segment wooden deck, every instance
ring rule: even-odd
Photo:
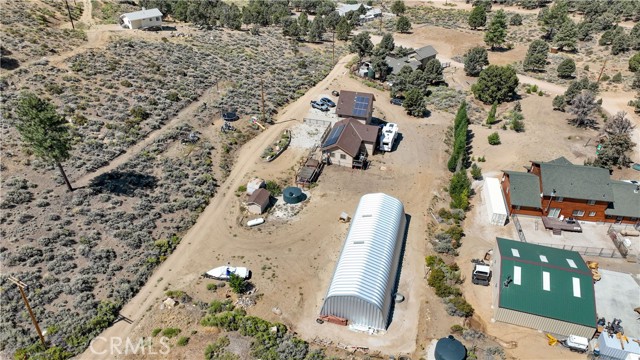
[[[558,219],[544,216],[541,218],[545,228],[546,229],[554,231],[554,233],[562,231],[578,232],[582,232],[582,228],[577,220],[573,223],[569,223],[565,220],[562,221]]]

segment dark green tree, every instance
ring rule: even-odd
[[[290,37],[296,39],[300,36],[300,28],[298,24],[295,20],[291,19],[289,19],[283,23],[283,35],[286,37]]]
[[[464,57],[464,67],[465,73],[469,76],[478,76],[482,70],[484,66],[489,64],[487,51],[482,47],[475,47],[468,50]]]
[[[595,166],[611,169],[614,167],[621,168],[631,166],[632,161],[629,155],[636,145],[631,139],[630,134],[616,134],[605,139],[594,163]]]
[[[404,76],[407,81],[407,85],[408,89],[418,89],[425,97],[428,93],[428,85],[431,83],[428,77],[423,70],[416,69]]]
[[[391,6],[391,12],[396,15],[401,15],[405,13],[406,9],[406,5],[405,5],[403,0],[397,0],[393,2]]]
[[[449,189],[449,193],[451,197],[451,208],[467,210],[468,206],[468,199],[471,193],[471,182],[467,176],[466,172],[463,168],[462,170],[455,172],[450,182]]]
[[[358,54],[361,59],[368,55],[370,55],[374,47],[371,41],[370,33],[365,31],[357,35],[353,38],[349,48],[350,51]]]
[[[530,45],[527,53],[525,58],[523,62],[523,69],[526,71],[544,71],[546,64],[548,55],[549,47],[547,43],[542,40],[537,39],[533,41]]]
[[[638,90],[640,90],[640,71],[636,71],[635,74],[633,81],[632,80],[631,88]]]
[[[472,91],[477,99],[487,104],[500,103],[512,99],[519,82],[515,70],[509,66],[504,66],[490,65],[480,73],[478,81],[472,87]]]
[[[577,42],[578,32],[577,27],[573,21],[569,20],[562,24],[554,38],[553,43],[557,46],[559,50],[569,49],[570,50],[575,50],[577,46]]]
[[[624,34],[621,34],[614,39],[611,46],[611,52],[614,56],[615,55],[629,51],[631,42],[628,36]]]
[[[638,52],[629,59],[629,70],[632,72],[636,72],[640,71],[640,52]]]
[[[396,31],[403,33],[406,33],[410,31],[412,27],[412,25],[409,19],[405,16],[399,16],[397,20],[395,25]]]
[[[577,24],[577,39],[581,41],[588,41],[592,39],[594,30],[593,29],[593,24],[589,22],[585,21],[583,21]]]
[[[305,37],[307,33],[310,25],[310,22],[306,13],[304,12],[303,12],[299,15],[298,20],[298,25],[300,29],[300,35]]]
[[[608,30],[603,33],[600,38],[598,42],[599,46],[604,46],[613,44],[614,40],[620,36],[624,35],[624,30],[621,26],[616,26],[616,27]]]
[[[502,9],[499,9],[495,14],[491,21],[485,34],[484,39],[485,43],[490,46],[493,51],[497,47],[501,47],[505,41],[507,34],[507,20],[506,15]]]
[[[470,14],[468,19],[468,23],[472,30],[476,30],[477,28],[485,26],[486,22],[486,8],[483,6],[474,6]]]
[[[23,141],[34,155],[48,162],[55,164],[63,178],[69,191],[74,190],[61,164],[70,158],[70,152],[72,149],[72,136],[70,132],[68,123],[62,116],[57,113],[55,107],[47,101],[39,98],[34,93],[25,93],[21,95],[16,111],[17,118],[16,127]]]
[[[468,160],[468,154],[467,150],[468,140],[468,129],[469,121],[466,109],[466,102],[463,101],[460,105],[454,118],[453,133],[453,146],[450,158],[447,164],[449,171],[455,172],[462,168],[467,166]]]
[[[351,26],[348,21],[344,16],[339,22],[336,28],[336,39],[344,41],[348,40],[351,32]]]
[[[553,106],[553,110],[555,110],[563,112],[565,111],[566,104],[564,95],[558,95],[554,97],[552,104]]]
[[[405,94],[405,98],[403,104],[403,106],[409,115],[419,117],[423,117],[426,110],[423,93],[419,89],[415,88],[410,88]]]
[[[565,22],[569,20],[568,13],[568,6],[566,0],[558,0],[549,8],[545,8],[541,11],[539,15],[539,19],[542,25],[543,30],[545,39],[549,40],[553,39],[560,28]]]
[[[309,30],[307,35],[308,41],[313,42],[318,42],[322,41],[323,35],[326,30],[324,26],[322,18],[320,16],[316,16],[309,27]]]
[[[557,68],[557,72],[559,77],[562,78],[571,78],[576,70],[576,66],[574,61],[572,59],[568,58],[567,58],[560,63]]]
[[[513,26],[518,26],[522,25],[523,20],[521,15],[516,13],[510,18],[510,22],[509,24]]]
[[[640,50],[640,22],[636,22],[630,32],[629,37],[631,41],[631,48],[634,50]]]
[[[389,67],[384,57],[380,56],[375,56],[372,60],[372,65],[374,72],[378,74],[378,79],[381,81],[385,81],[389,71]]]
[[[439,60],[434,58],[428,61],[425,65],[423,72],[429,84],[435,84],[442,83],[444,80],[443,72],[443,68]]]
[[[385,33],[382,38],[380,43],[379,43],[378,47],[384,51],[385,56],[394,51],[395,45],[393,37],[394,36],[390,33]]]
[[[337,26],[341,19],[341,17],[337,11],[333,11],[328,14],[328,15],[324,17],[324,23],[327,29],[334,31],[336,30]]]

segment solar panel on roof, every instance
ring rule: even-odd
[[[325,147],[333,145],[337,142],[343,130],[346,125],[345,124],[341,124],[341,125],[334,126],[334,127],[330,133],[322,147]]]
[[[363,117],[367,115],[367,111],[369,107],[370,99],[371,98],[360,96],[356,96],[355,99],[355,104],[352,111],[352,115],[354,116]]]

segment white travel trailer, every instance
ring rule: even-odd
[[[398,125],[394,123],[387,123],[382,129],[381,133],[380,138],[379,150],[384,151],[392,151],[393,146],[398,134]]]

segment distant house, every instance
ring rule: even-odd
[[[363,158],[373,154],[378,138],[379,130],[378,126],[366,125],[355,119],[343,119],[336,123],[324,142],[321,149],[326,162],[343,166],[354,167],[361,167]]]
[[[145,28],[153,26],[162,26],[162,18],[163,14],[156,8],[153,9],[142,9],[144,10],[124,14],[120,16],[120,22],[121,26],[126,28],[133,29],[138,29]]]
[[[596,328],[596,305],[592,273],[578,252],[554,248],[501,238],[497,238],[497,248],[494,252],[493,277],[494,281],[493,304],[495,320],[564,336],[576,335],[591,339]]]
[[[366,22],[371,21],[378,17],[382,17],[382,13],[381,9],[371,7],[367,5],[361,4],[341,4],[336,10],[340,16],[344,16],[348,13],[352,11],[357,11],[362,5],[366,9],[366,13],[359,16],[361,22]]]
[[[637,185],[610,179],[609,170],[590,166],[574,165],[565,158],[561,157],[548,162],[532,161],[526,172],[510,171],[503,171],[503,176],[501,180],[502,188],[509,212],[515,214],[561,218],[572,217],[582,221],[611,222],[635,224],[640,220],[640,192]]]
[[[373,103],[375,99],[374,95],[370,93],[363,93],[343,90],[340,93],[336,109],[337,116],[341,118],[353,118],[361,121],[366,124],[370,124],[373,112]]]
[[[428,46],[423,47],[416,50],[406,56],[398,58],[391,56],[387,56],[385,60],[391,69],[391,74],[398,74],[404,66],[410,66],[414,70],[419,69],[423,69],[427,62],[432,59],[436,59],[437,52],[432,46],[428,45]]]
[[[257,188],[252,194],[248,196],[246,203],[247,210],[253,214],[262,214],[267,209],[270,204],[270,195],[269,191],[263,188]]]

